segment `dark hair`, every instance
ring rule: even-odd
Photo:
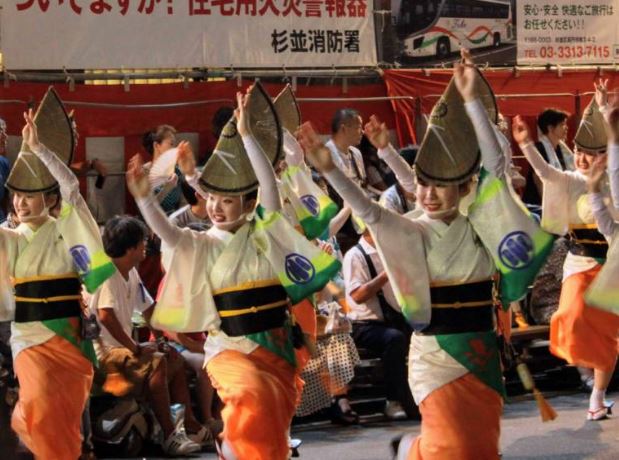
[[[234,113],[234,108],[231,106],[222,106],[214,114],[211,122],[212,132],[217,140],[220,136],[221,132],[227,123],[232,117]]]
[[[44,198],[46,199],[50,197],[54,197],[55,201],[53,205],[49,207],[50,211],[60,207],[62,200],[59,185],[54,188],[44,193]]]
[[[258,191],[256,188],[256,190],[249,192],[243,195],[243,198],[245,202],[252,200],[257,200],[258,198]]]
[[[339,131],[341,125],[345,124],[351,120],[360,117],[359,112],[354,109],[348,108],[344,108],[336,111],[331,124],[331,128],[333,135]]]
[[[170,135],[176,135],[176,129],[169,125],[160,125],[154,130],[149,131],[145,133],[142,137],[142,145],[144,148],[151,156],[154,155],[154,144],[163,142],[164,139]]]
[[[105,252],[109,257],[116,258],[124,256],[129,249],[134,248],[150,234],[149,230],[143,222],[133,217],[126,215],[119,216],[117,215],[107,221],[104,229],[102,238]]]
[[[565,121],[569,117],[569,113],[558,109],[549,108],[540,113],[537,119],[537,124],[540,130],[544,134],[548,134],[550,127],[554,127],[560,124]]]

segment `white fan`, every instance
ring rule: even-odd
[[[153,163],[149,173],[149,181],[152,189],[162,186],[175,179],[174,171],[177,160],[178,148],[172,148],[160,155]]]

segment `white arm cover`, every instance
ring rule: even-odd
[[[367,224],[371,225],[377,222],[380,217],[381,211],[381,206],[367,197],[363,191],[338,168],[334,168],[324,175],[333,187],[343,199],[343,200],[349,204],[355,214]]]
[[[259,200],[261,204],[267,211],[272,212],[277,211],[281,209],[281,203],[277,186],[276,178],[271,164],[259,145],[252,135],[242,137],[244,145],[260,186],[259,191]]]
[[[500,178],[505,176],[505,158],[503,152],[496,136],[494,130],[483,105],[478,98],[473,101],[465,103],[465,107],[468,115],[474,127],[481,153],[482,161],[482,167],[496,177]]]
[[[181,238],[182,230],[170,222],[165,214],[156,198],[151,193],[148,197],[136,199],[136,202],[144,219],[149,227],[159,236],[164,243],[170,247],[175,247]]]
[[[610,185],[612,200],[613,204],[616,209],[619,209],[619,143],[610,143],[608,150],[608,164],[607,168]]]
[[[58,182],[60,186],[60,192],[63,200],[73,206],[77,205],[78,199],[80,197],[79,182],[75,175],[65,163],[54,153],[46,148],[43,144],[39,144],[40,147],[34,152],[39,159],[45,164],[51,174]]]
[[[398,181],[404,190],[410,193],[415,193],[416,183],[415,175],[413,170],[404,159],[394,148],[390,143],[386,148],[378,150],[378,155],[382,160],[386,162],[389,167],[395,174]]]
[[[614,234],[615,230],[619,229],[619,223],[614,221],[607,207],[604,202],[604,198],[602,194],[598,193],[589,194],[589,199],[600,233],[609,238]]]

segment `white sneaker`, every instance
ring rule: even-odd
[[[211,430],[204,426],[196,433],[187,433],[187,437],[193,442],[200,445],[201,447],[205,447],[214,448],[215,446],[215,440]]]
[[[189,439],[185,433],[178,431],[174,431],[163,443],[162,447],[166,454],[173,456],[183,456],[197,452],[201,450],[201,446]]]
[[[386,406],[385,404],[384,414],[388,419],[393,420],[402,420],[407,418],[406,412],[403,409],[401,405],[398,401],[387,401]]]

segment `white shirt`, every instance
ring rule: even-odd
[[[153,300],[143,285],[138,273],[135,268],[130,271],[127,281],[118,271],[104,283],[90,299],[89,304],[90,310],[98,316],[98,309],[112,309],[127,336],[132,336],[132,316],[134,311],[143,312],[153,304]],[[101,332],[100,339],[94,341],[95,351],[99,360],[112,348],[125,346],[114,338],[104,325],[101,325]]]
[[[337,168],[343,171],[347,177],[351,179],[358,184],[367,177],[362,156],[360,150],[354,147],[349,147],[348,152],[341,152],[331,138],[325,145],[330,151],[334,162]],[[356,167],[352,163],[354,160]],[[357,174],[357,170],[360,175],[361,177]]]
[[[359,321],[364,320],[384,320],[378,297],[374,296],[364,303],[357,303],[351,298],[351,293],[363,285],[372,280],[365,258],[359,249],[354,245],[346,254],[344,258],[343,271],[345,282],[346,300],[351,312],[347,315],[353,320]],[[374,266],[377,274],[380,274],[384,269],[377,250],[373,247],[363,238],[360,238],[360,244],[368,255]],[[397,311],[401,311],[389,282],[384,285],[382,289],[385,299],[389,305]]]

